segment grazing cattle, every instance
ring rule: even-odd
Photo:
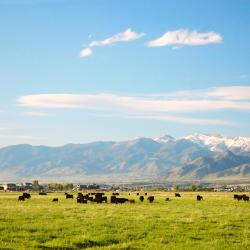
[[[96,196],[94,200],[95,202],[100,203],[104,202],[107,203],[107,197],[105,196]]]
[[[128,201],[130,202],[128,203],[132,203],[131,204],[136,202],[134,201],[136,200],[132,199]]]
[[[170,199],[168,197],[164,200],[166,201],[170,201]]]
[[[58,202],[60,200],[58,198],[54,198],[53,197],[52,202]]]
[[[154,196],[150,196],[146,199],[151,203],[154,201]]]
[[[130,196],[130,192],[128,195]]]
[[[145,193],[145,196],[147,196],[147,193]]]
[[[77,196],[77,198],[83,198],[85,196],[81,193],[78,193]]]
[[[39,192],[39,195],[47,195],[47,193],[45,192]]]
[[[128,201],[130,201],[126,198],[118,198],[115,196],[111,196],[111,203],[115,203],[116,204],[120,203],[124,203]]]
[[[78,197],[77,199],[77,203],[87,204],[87,200],[83,198]]]
[[[31,198],[31,195],[28,193],[23,193],[23,197],[29,199]]]
[[[197,195],[197,201],[199,201],[203,200],[203,197],[199,195]]]
[[[124,203],[128,201],[130,201],[126,198],[116,198],[116,203]]]
[[[112,195],[119,195],[119,193],[112,193]]]
[[[139,198],[142,203],[144,200],[144,196],[140,196]]]
[[[175,197],[180,197],[182,196],[178,193],[175,193]]]
[[[137,196],[139,196],[139,193],[137,193]]]
[[[23,196],[19,196],[18,199],[18,201],[25,201],[25,197]]]
[[[73,199],[73,195],[71,194],[66,194],[66,199]]]

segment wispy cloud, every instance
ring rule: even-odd
[[[142,112],[142,111],[175,113],[207,111],[214,110],[232,109],[239,110],[250,110],[250,87],[238,86],[234,86],[230,87],[223,87],[201,90],[187,91],[157,94],[147,95],[120,95],[104,93],[94,94],[44,94],[21,96],[18,100],[19,105],[27,107],[42,108],[77,108],[97,110],[124,111]]]
[[[186,116],[159,114],[155,114],[147,115],[149,114],[141,115],[125,115],[115,114],[99,113],[97,114],[93,114],[93,116],[100,117],[108,117],[112,118],[116,117],[126,119],[152,120],[163,121],[173,122],[183,124],[204,125],[216,125],[231,126],[236,125],[236,123],[232,121],[223,120],[219,119],[214,119],[194,118]]]
[[[202,33],[195,30],[191,31],[183,29],[173,31],[169,31],[164,34],[160,37],[150,41],[147,44],[148,47],[158,47],[171,45],[176,46],[184,45],[195,46],[204,45],[214,43],[219,43],[222,41],[222,37],[220,34],[213,32]]]
[[[80,51],[80,57],[85,57],[89,56],[93,54],[93,49],[91,48],[102,46],[106,46],[118,43],[119,42],[126,42],[136,40],[140,38],[145,34],[141,33],[138,33],[134,31],[130,28],[129,28],[123,32],[116,34],[110,37],[103,40],[98,40],[90,42],[87,47]]]
[[[175,116],[170,116],[170,114],[177,113],[175,114],[194,113],[203,113],[208,111],[235,110],[250,111],[250,87],[238,86],[232,86],[228,87],[221,87],[201,90],[174,92],[158,94],[142,95],[120,95],[104,93],[94,94],[44,94],[21,96],[18,100],[18,104],[21,106],[31,108],[69,109],[77,109],[94,110],[100,112],[106,112],[120,114],[130,116],[140,117],[144,119],[153,119],[170,120],[178,122],[192,123],[196,124],[201,123],[226,125],[228,121],[215,120],[203,119]]]

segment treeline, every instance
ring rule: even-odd
[[[74,185],[71,183],[64,184],[56,183],[52,183],[48,184],[48,189],[55,191],[71,191],[73,189]]]

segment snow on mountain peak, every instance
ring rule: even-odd
[[[174,141],[176,139],[174,137],[167,135],[163,135],[165,136],[159,137],[154,138],[155,141],[161,143],[167,143],[171,141]]]
[[[194,134],[183,138],[189,140],[203,147],[205,147],[211,150],[212,151],[219,152],[227,150],[229,150],[235,153],[244,152],[250,152],[250,138],[248,137],[227,137],[222,135],[212,134],[211,135],[207,134]]]

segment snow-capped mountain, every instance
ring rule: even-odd
[[[186,139],[203,147],[205,147],[212,151],[217,152],[221,152],[229,150],[230,151],[236,154],[249,153],[250,153],[250,137],[227,137],[222,135],[212,134],[213,135],[205,134],[193,134],[183,138]]]
[[[175,138],[171,136],[167,135],[163,135],[165,136],[153,138],[155,139],[153,140],[159,143],[167,143],[175,141]]]
[[[26,145],[17,145],[0,148],[0,182],[33,179],[37,179],[47,181],[73,181],[77,182],[81,181],[90,182],[90,180],[97,181],[142,181],[162,178],[161,180],[173,181],[180,180],[209,180],[213,179],[250,180],[250,138],[244,137],[229,137],[218,135],[195,134],[182,138],[175,139],[171,136],[167,135],[153,139],[144,137],[122,142],[109,141],[103,142],[104,141],[82,144],[69,144],[59,147],[36,146]]]

